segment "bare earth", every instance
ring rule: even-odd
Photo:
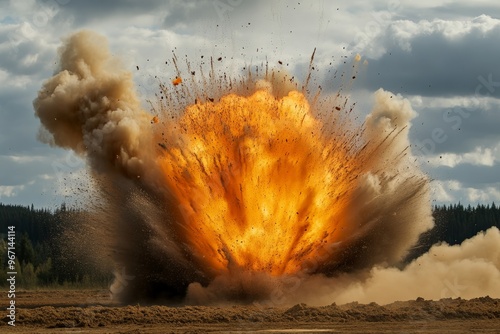
[[[3,315],[0,324],[0,333],[254,333],[500,333],[500,300],[487,297],[469,300],[455,299],[444,299],[440,301],[428,301],[420,299],[415,301],[397,302],[388,305],[380,306],[374,303],[365,305],[354,303],[343,305],[333,305],[322,307],[311,307],[301,304],[290,307],[276,307],[236,306],[214,307],[186,306],[182,307],[150,306],[137,305],[121,306],[111,301],[106,291],[88,290],[59,290],[55,291],[24,291],[16,293],[16,327],[7,326],[8,319]],[[7,305],[8,301],[2,296],[2,305]],[[7,311],[2,307],[5,316]]]

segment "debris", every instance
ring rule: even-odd
[[[182,78],[180,77],[176,77],[173,81],[172,79],[172,84],[175,86],[180,85],[178,84],[182,83]]]

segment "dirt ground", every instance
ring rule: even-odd
[[[121,306],[110,300],[107,291],[87,290],[59,290],[55,291],[23,291],[16,294],[16,327],[7,326],[8,318],[4,317],[0,325],[0,333],[500,333],[500,300],[486,297],[469,300],[455,299],[444,299],[440,301],[429,301],[418,299],[413,301],[397,302],[386,305],[352,303],[344,305],[332,305],[321,307],[311,307],[304,304],[281,308],[271,308],[252,306],[232,306],[216,307],[188,306],[178,307],[133,305]],[[7,305],[7,300],[2,295],[2,305]]]

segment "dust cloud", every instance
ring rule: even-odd
[[[362,275],[343,274],[335,278],[329,278],[322,276],[311,277],[303,281],[296,294],[290,297],[289,303],[305,302],[314,305],[328,305],[334,301],[338,304],[353,302],[366,303],[375,302],[382,305],[398,301],[411,300],[419,297],[429,300],[439,300],[443,298],[459,298],[469,299],[485,296],[496,298],[500,297],[500,231],[494,227],[458,245],[450,246],[446,244],[435,245],[425,254],[411,262],[403,269],[391,267],[376,266]]]
[[[136,94],[132,76],[109,51],[105,37],[89,31],[80,31],[66,38],[59,52],[59,67],[54,76],[45,82],[33,104],[41,124],[40,139],[52,145],[72,150],[86,160],[96,194],[87,204],[88,218],[80,235],[99,244],[100,255],[112,261],[116,279],[110,291],[123,302],[154,302],[204,304],[257,302],[276,306],[305,301],[314,305],[354,301],[383,303],[420,296],[433,299],[441,297],[445,290],[467,298],[489,294],[498,296],[499,266],[499,230],[492,230],[458,246],[437,246],[402,270],[396,268],[421,234],[433,227],[428,178],[419,168],[411,152],[408,134],[415,113],[406,99],[381,89],[376,92],[373,109],[360,126],[350,121],[349,99],[338,94],[322,98],[311,93],[309,78],[302,90],[289,76],[271,71],[261,76],[248,70],[236,81],[210,68],[209,74],[160,85],[160,96],[150,112],[143,110]],[[178,78],[183,77],[174,57]]]

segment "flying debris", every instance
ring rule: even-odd
[[[172,80],[172,84],[175,86],[176,86],[182,83],[182,78],[180,77],[176,77],[176,78]]]

